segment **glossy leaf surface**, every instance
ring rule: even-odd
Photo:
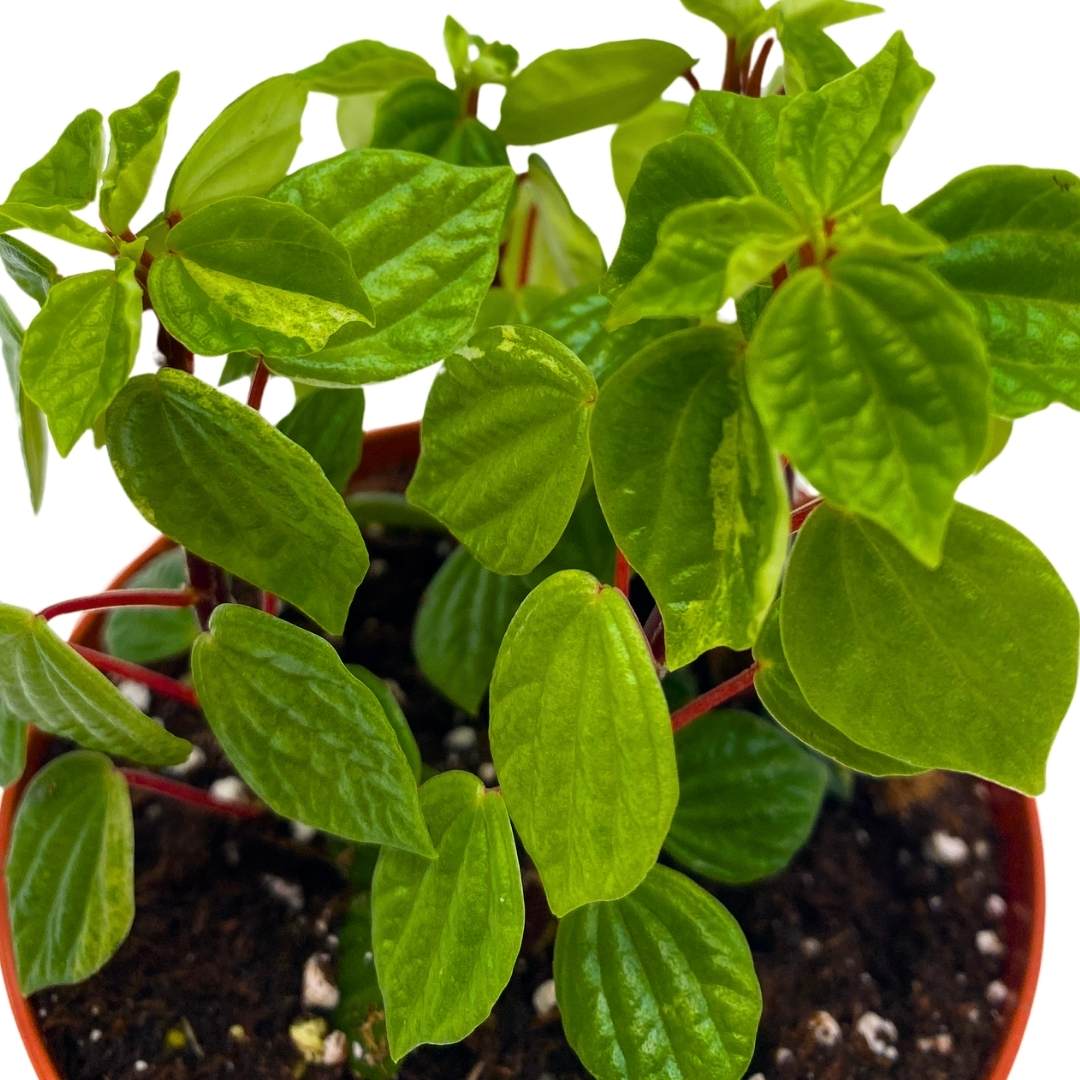
[[[343,491],[359,464],[363,438],[364,398],[362,390],[316,389],[298,399],[291,411],[278,424],[279,430],[309,453],[319,465],[334,488]]]
[[[688,107],[680,102],[660,100],[654,102],[639,113],[620,124],[612,135],[611,146],[612,167],[616,185],[622,198],[626,201],[639,172],[642,162],[648,151],[658,144],[680,133],[685,128]]]
[[[394,693],[389,684],[366,668],[355,664],[346,664],[347,670],[369,690],[378,701],[394,733],[415,777],[419,780],[422,768],[420,753],[408,722]]]
[[[7,202],[47,208],[81,209],[94,199],[101,173],[104,150],[101,113],[92,109],[79,114],[64,130],[56,142],[41,159],[23,171],[8,195]]]
[[[11,309],[0,295],[0,345],[17,413],[19,442],[33,509],[36,513],[40,508],[43,498],[48,456],[48,434],[44,415],[28,396],[20,383],[21,354],[23,338],[23,330]]]
[[[25,243],[12,236],[4,234],[0,236],[0,260],[11,279],[28,295],[40,304],[44,304],[49,290],[60,278],[56,266],[46,257]]]
[[[331,50],[323,60],[300,71],[298,75],[311,90],[340,96],[360,94],[386,89],[408,78],[434,77],[434,71],[423,58],[414,53],[387,45],[377,41],[365,39],[353,42]]]
[[[19,779],[25,768],[27,748],[28,730],[27,724],[4,710],[0,710],[0,788],[6,787]]]

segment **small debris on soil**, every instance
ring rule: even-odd
[[[145,713],[149,711],[152,703],[152,694],[149,688],[143,684],[129,679],[120,679],[116,684],[119,691],[126,700],[137,709]]]
[[[305,1009],[331,1011],[336,1008],[340,1000],[340,991],[330,975],[332,960],[327,953],[317,953],[309,957],[304,966],[301,1001]]]
[[[247,789],[242,780],[236,776],[228,775],[215,780],[210,784],[209,793],[212,798],[218,801],[232,804],[248,802]]]
[[[553,979],[547,979],[537,987],[532,996],[533,1008],[539,1018],[545,1019],[551,1016],[557,1009],[557,1004],[555,983]]]
[[[874,1056],[895,1062],[900,1053],[895,1045],[898,1038],[898,1031],[895,1024],[873,1012],[865,1012],[856,1022],[855,1029],[865,1041],[870,1051]]]
[[[924,846],[924,853],[929,860],[942,866],[951,867],[960,866],[968,860],[970,852],[967,843],[960,837],[951,835],[943,830],[935,830],[928,838]]]

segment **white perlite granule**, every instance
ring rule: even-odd
[[[475,729],[467,725],[461,725],[450,730],[444,737],[443,742],[446,749],[452,751],[465,751],[473,748],[477,742],[477,733]]]
[[[340,991],[331,979],[328,973],[330,958],[327,954],[318,953],[309,957],[303,969],[302,1000],[306,1009],[333,1010],[338,1006],[340,999]]]
[[[533,1007],[537,1015],[541,1017],[546,1016],[558,1007],[554,980],[548,979],[539,985],[533,993],[532,998]]]
[[[1001,956],[1005,951],[1005,947],[996,932],[990,929],[979,930],[976,936],[976,947],[981,954],[994,957]]]
[[[807,1022],[807,1026],[814,1040],[820,1045],[830,1047],[837,1045],[842,1037],[842,1030],[840,1024],[829,1012],[822,1010],[812,1014]]]
[[[988,917],[995,919],[1001,919],[1007,914],[1008,908],[1007,902],[998,894],[990,894],[985,901],[985,912]]]
[[[303,909],[305,900],[303,888],[300,884],[288,881],[276,875],[268,874],[262,874],[262,881],[268,892],[274,899],[282,903],[292,911],[298,912]]]
[[[147,712],[151,706],[152,696],[150,689],[144,684],[128,679],[121,679],[117,684],[117,688],[123,697],[139,711]]]
[[[242,780],[235,776],[225,776],[214,781],[209,788],[210,797],[220,802],[236,804],[247,802],[247,790]]]
[[[1009,997],[1009,991],[1007,986],[1000,980],[995,980],[987,986],[985,994],[988,1003],[995,1007],[1001,1006],[1006,1003]]]
[[[893,1045],[898,1037],[898,1031],[894,1023],[873,1012],[865,1012],[856,1023],[856,1030],[866,1042],[870,1050],[874,1055],[894,1062],[899,1057],[897,1048]]]
[[[188,756],[183,763],[167,767],[166,771],[175,776],[186,776],[200,768],[206,763],[206,753],[198,746],[194,744]]]
[[[340,1066],[344,1064],[347,1058],[348,1050],[348,1042],[347,1037],[343,1031],[335,1030],[328,1035],[323,1046],[322,1064],[326,1066]]]
[[[482,762],[478,767],[477,772],[480,779],[486,784],[494,784],[496,780],[496,771],[492,762]]]
[[[934,1036],[919,1038],[917,1044],[920,1051],[924,1053],[936,1053],[942,1056],[948,1056],[952,1054],[954,1047],[953,1039],[950,1033],[940,1033]]]
[[[938,865],[949,867],[962,865],[968,860],[970,853],[968,845],[962,838],[948,833],[943,830],[935,830],[925,841],[923,851],[926,858]]]

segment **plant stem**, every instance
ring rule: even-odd
[[[822,498],[819,496],[810,499],[803,503],[792,511],[790,522],[790,532],[794,533],[798,531],[812,511],[823,502]]]
[[[120,770],[130,787],[155,793],[196,808],[222,816],[246,820],[256,819],[264,815],[264,808],[255,804],[225,802],[212,797],[205,790],[147,771],[128,768]]]
[[[770,37],[763,44],[746,84],[745,91],[746,95],[752,97],[761,97],[763,80],[766,63],[774,45],[774,39]]]
[[[265,390],[270,376],[270,372],[265,363],[264,359],[260,356],[256,368],[252,374],[247,401],[248,406],[256,411],[260,411]]]
[[[533,203],[528,208],[524,229],[520,262],[518,273],[517,287],[522,288],[528,284],[531,267],[532,254],[538,218],[538,207]]]
[[[616,549],[613,582],[615,588],[628,598],[630,585],[631,567],[621,549]]]
[[[735,37],[728,35],[725,69],[722,85],[722,90],[738,93],[740,89],[740,82],[739,67],[737,55],[737,41]]]
[[[758,666],[756,662],[744,671],[707,691],[671,714],[672,730],[677,732],[705,713],[753,688],[754,676]]]
[[[221,595],[224,589],[224,582],[220,571],[213,565],[189,551],[185,551],[188,576],[190,584],[199,597],[196,607],[196,615],[203,630],[208,629],[210,617],[214,609],[221,600]]]
[[[100,671],[140,683],[161,696],[175,700],[193,709],[199,709],[198,697],[191,688],[165,675],[85,646],[72,644],[71,648]]]
[[[701,86],[700,82],[691,68],[687,68],[682,74],[682,77],[691,87],[695,94],[701,90]]]
[[[644,624],[643,631],[652,653],[654,661],[658,669],[662,671],[666,668],[666,646],[663,622],[658,607],[654,607]]]
[[[61,615],[85,611],[137,606],[142,607],[179,608],[195,606],[199,598],[197,593],[191,588],[177,589],[132,589],[112,590],[92,595],[73,598],[50,605],[38,612],[39,616],[47,621]]]
[[[192,374],[194,370],[194,357],[192,352],[188,350],[176,339],[167,332],[163,325],[159,324],[157,343],[158,349],[162,355],[164,363],[166,367]]]
[[[774,292],[779,289],[789,276],[786,264],[783,264],[772,272],[771,279],[772,288]]]
[[[465,102],[465,115],[469,118],[476,118],[478,114],[478,108],[480,92],[480,87],[476,86],[469,90]]]

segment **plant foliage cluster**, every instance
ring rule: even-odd
[[[345,933],[343,1010],[367,1033],[353,1064],[361,1076],[387,1076],[416,1045],[460,1041],[486,1018],[515,968],[525,921],[516,836],[539,873],[558,928],[553,964],[566,1037],[595,1077],[740,1078],[753,1050],[761,1000],[747,944],[730,914],[683,870],[719,882],[750,882],[780,870],[808,837],[827,789],[851,771],[878,776],[951,768],[1034,794],[1077,678],[1076,605],[1046,558],[1012,526],[954,501],[958,485],[1002,450],[1012,421],[1056,402],[1080,408],[1080,180],[1064,171],[1000,165],[964,173],[906,213],[881,201],[885,172],[933,81],[899,33],[857,68],[826,30],[877,8],[839,0],[683,0],[727,36],[724,88],[699,90],[690,54],[664,41],[636,40],[547,53],[520,69],[517,50],[445,24],[453,86],[418,55],[365,39],[256,86],[224,109],[179,162],[160,213],[133,227],[162,152],[177,74],[109,117],[82,112],[0,202],[0,258],[13,282],[41,306],[26,330],[0,301],[0,326],[32,500],[41,503],[49,438],[61,456],[92,434],[138,510],[178,545],[128,584],[146,603],[108,616],[104,656],[64,645],[39,614],[0,605],[0,734],[4,782],[22,774],[28,724],[78,745],[32,778],[20,806],[6,876],[23,991],[89,977],[122,942],[133,916],[132,812],[120,760],[161,768],[185,761],[191,747],[132,706],[104,673],[189,654],[195,698],[238,774],[269,809],[373,852]],[[415,653],[429,681],[466,714],[488,705],[497,787],[423,766],[407,719],[378,673],[344,666],[333,647],[369,563],[358,521],[445,528],[460,543],[430,585],[415,626]],[[441,362],[422,420],[422,452],[405,501],[344,493],[362,445],[363,386]],[[507,152],[609,124],[626,225],[611,266],[541,156],[515,177]],[[335,95],[344,153],[290,172],[309,94]],[[101,253],[105,268],[67,277],[16,234],[31,229]],[[293,380],[297,404],[276,427],[257,410],[268,377]],[[131,377],[148,311],[157,321],[162,371]],[[497,128],[477,119],[477,98],[488,83],[506,87]],[[727,657],[733,678],[699,695],[704,655]],[[631,567],[657,608],[642,622],[627,598]],[[263,592],[263,610],[230,602],[233,580]],[[683,73],[696,90],[688,106],[660,96]],[[248,405],[212,384],[251,377]],[[763,73],[774,33],[784,53],[768,87]],[[301,626],[276,618],[277,597],[309,620]],[[760,707],[718,707],[753,687]],[[97,200],[101,228],[75,213]]]

